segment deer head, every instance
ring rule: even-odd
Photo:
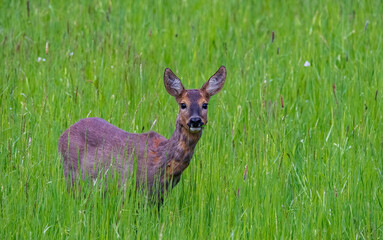
[[[179,106],[179,113],[177,121],[188,131],[192,134],[199,133],[207,122],[207,113],[209,98],[221,90],[225,82],[226,76],[226,70],[224,66],[221,66],[215,74],[203,85],[201,89],[194,89],[186,90],[177,76],[168,68],[165,69],[164,78],[164,84],[167,91],[170,95],[174,96]]]

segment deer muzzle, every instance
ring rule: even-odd
[[[199,117],[191,117],[187,125],[189,126],[189,130],[193,133],[195,133],[201,131],[203,124],[202,119]]]

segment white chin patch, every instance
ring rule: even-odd
[[[201,131],[201,127],[193,128],[195,127],[190,127],[190,131],[194,133]]]

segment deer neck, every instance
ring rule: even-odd
[[[167,149],[168,158],[167,156],[167,162],[172,161],[186,163],[188,164],[194,152],[195,147],[200,138],[202,134],[202,131],[196,133],[192,133],[187,130],[181,123],[177,116],[176,127],[172,137],[168,140]]]
[[[166,172],[165,179],[167,189],[168,185],[167,184],[172,181],[173,186],[177,184],[183,171],[187,168],[193,155],[195,147],[203,132],[199,132],[194,134],[189,132],[181,123],[177,116],[176,128],[172,136],[165,145],[165,157],[164,162],[165,166],[162,170]]]
[[[202,132],[194,134],[190,133],[186,128],[182,126],[181,122],[179,120],[177,116],[176,127],[171,138],[167,140],[159,147],[158,151],[162,156],[161,165],[160,169],[162,177],[161,184],[161,193],[170,186],[174,187],[179,181],[182,173],[188,166],[193,155],[195,147],[201,136]]]

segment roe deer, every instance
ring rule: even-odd
[[[136,185],[147,190],[150,196],[161,202],[164,191],[170,186],[174,186],[179,182],[181,174],[188,166],[193,155],[195,147],[201,136],[203,127],[207,122],[207,110],[210,97],[219,92],[223,87],[226,77],[226,68],[222,65],[217,72],[199,89],[186,90],[179,79],[170,69],[166,68],[164,74],[164,84],[167,91],[170,95],[174,96],[179,106],[179,113],[176,120],[176,126],[172,137],[168,139],[153,131],[141,134],[129,133],[99,118],[85,118],[71,126],[59,137],[58,147],[68,188],[74,185],[77,176],[89,176],[92,180],[101,177],[102,173],[118,174],[118,180],[124,183],[131,176],[133,171],[136,170]]]

